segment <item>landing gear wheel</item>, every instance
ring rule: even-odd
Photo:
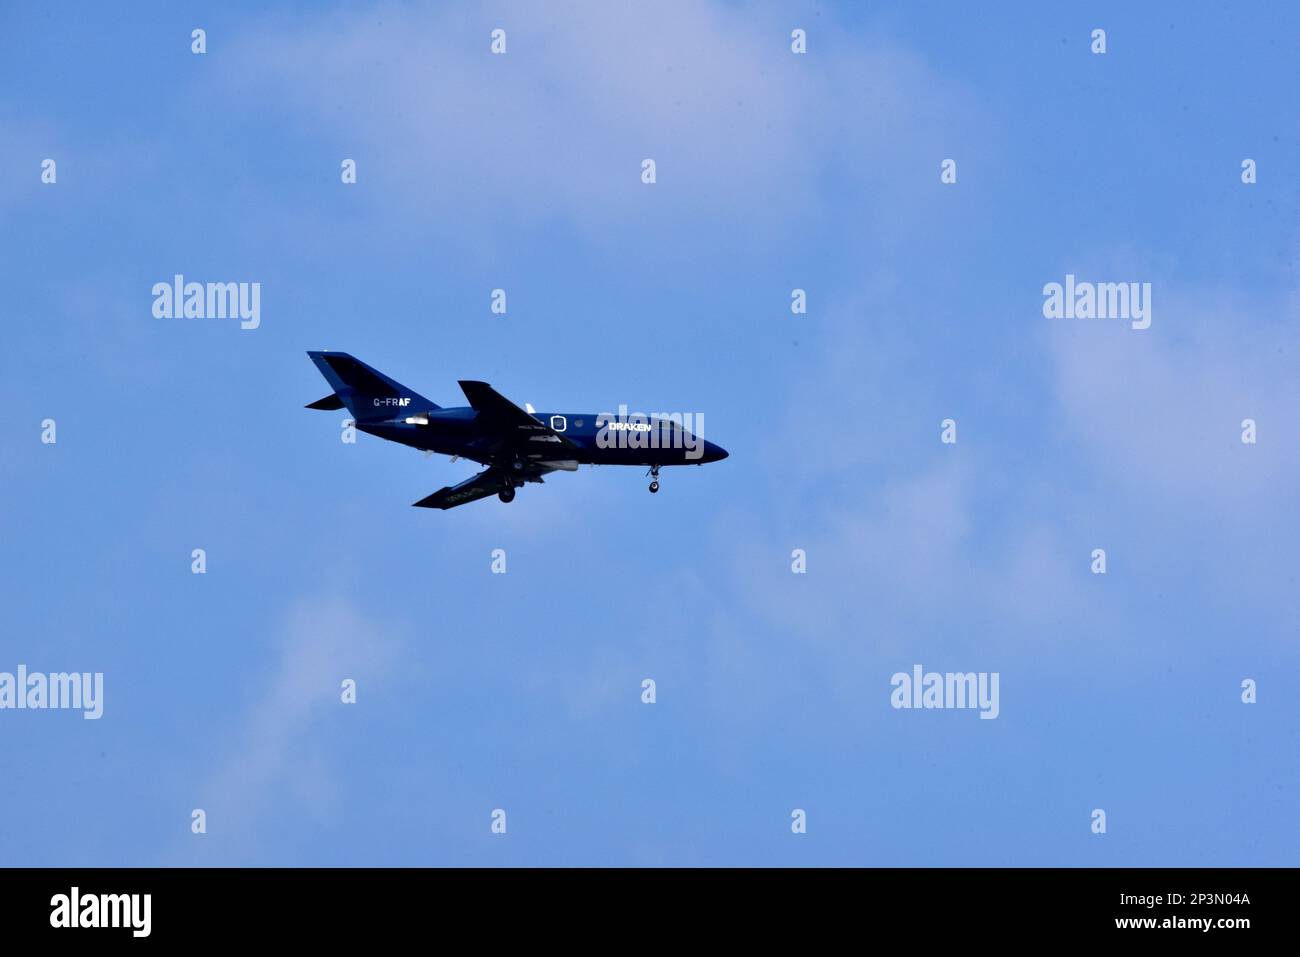
[[[515,497],[515,489],[511,487],[500,489],[498,496],[503,503],[510,503]]]
[[[649,490],[652,494],[659,492],[659,483],[658,479],[660,466],[656,464],[651,466],[647,474],[651,476],[652,480],[649,486]]]
[[[656,479],[649,484],[649,491],[652,493],[657,493],[659,490],[659,483]]]

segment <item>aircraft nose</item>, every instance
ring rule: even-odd
[[[719,461],[728,457],[729,453],[722,447],[712,442],[706,442],[706,461],[712,462]]]

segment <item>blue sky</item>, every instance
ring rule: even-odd
[[[104,672],[104,715],[0,710],[0,864],[1296,865],[1298,859],[1297,568],[1300,384],[1296,9],[1279,2],[1232,14],[1200,4],[612,4],[490,5],[112,5],[6,8],[0,15],[0,213],[4,289],[0,669]],[[302,409],[327,391],[305,350],[344,349],[443,404],[460,404],[457,378],[478,378],[539,409],[697,411],[729,460],[670,472],[654,498],[637,469],[585,469],[498,501],[432,514],[408,504],[474,470],[371,438],[340,442],[342,415]],[[151,286],[179,272],[193,280],[261,282],[261,327],[153,318]],[[1042,287],[1065,277],[1152,283],[1152,327],[1044,318]],[[1000,673],[1000,715],[892,709],[890,677],[919,663],[928,670]],[[808,314],[790,314],[791,289],[807,289]],[[357,680],[358,703],[340,704],[339,681]],[[493,288],[507,290],[507,316],[488,311]],[[208,573],[191,575],[191,549],[206,549]],[[808,53],[791,54],[791,29],[807,30]],[[340,183],[342,159],[357,160],[358,183]],[[957,444],[940,443],[942,419],[957,420]],[[1241,703],[1242,679],[1258,682],[1258,704]],[[494,808],[507,811],[507,835],[489,832]],[[1096,547],[1107,550],[1107,575],[1089,573]],[[1258,443],[1239,441],[1244,418],[1258,421]],[[190,833],[192,809],[207,811],[207,834]],[[807,811],[807,834],[790,833],[793,808]],[[643,678],[657,681],[658,703],[641,704]],[[507,54],[488,52],[496,27],[507,31]],[[1258,183],[1241,183],[1242,159],[1257,161]],[[794,548],[807,551],[807,574],[790,573]],[[189,51],[194,28],[207,30],[207,53]]]

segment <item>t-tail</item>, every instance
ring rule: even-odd
[[[438,410],[439,406],[347,353],[309,351],[308,355],[333,389],[333,393],[306,406],[313,409],[330,410],[346,408],[358,423],[396,418],[404,414]]]

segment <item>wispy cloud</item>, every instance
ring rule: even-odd
[[[238,41],[224,94],[290,110],[282,119],[313,131],[361,162],[361,175],[390,193],[393,203],[428,211],[473,210],[485,218],[563,219],[594,230],[632,217],[733,216],[778,238],[810,208],[829,209],[844,201],[843,190],[826,190],[827,174],[851,170],[880,206],[891,202],[895,150],[903,143],[937,170],[939,144],[982,122],[960,86],[946,83],[922,59],[859,39],[851,53],[835,30],[813,31],[812,52],[799,57],[789,52],[791,19],[777,8],[744,8],[682,1],[646,7],[594,2],[506,5],[491,13],[455,4],[428,8],[392,6],[361,14],[349,10],[303,20],[275,18]],[[654,194],[640,184],[640,163],[647,157],[660,165]],[[497,26],[507,31],[508,53],[491,55],[488,33]]]
[[[265,816],[271,806],[285,814],[285,795],[292,795],[293,807],[317,815],[328,813],[334,796],[336,768],[330,764],[325,751],[309,746],[313,723],[326,720],[329,708],[341,708],[341,683],[346,677],[357,681],[360,695],[373,694],[375,687],[391,677],[401,642],[390,630],[358,611],[350,601],[338,596],[324,595],[292,604],[278,630],[275,662],[232,739],[231,749],[207,784],[195,792],[195,803],[208,813],[208,831],[199,847],[204,859],[239,861],[254,852],[259,829],[268,826]],[[182,859],[193,859],[194,845],[188,845]]]
[[[1060,324],[1050,330],[1048,345],[1054,365],[1063,424],[1087,447],[1089,466],[1113,486],[1158,496],[1163,507],[1237,511],[1244,501],[1283,496],[1275,505],[1293,513],[1292,492],[1300,475],[1300,445],[1293,441],[1294,424],[1300,417],[1300,380],[1295,376],[1300,345],[1296,322],[1300,315],[1295,296],[1269,302],[1229,290],[1178,289],[1176,282],[1157,282],[1159,317],[1146,335],[1099,323]],[[1252,447],[1241,442],[1243,419],[1256,419],[1259,441]]]

